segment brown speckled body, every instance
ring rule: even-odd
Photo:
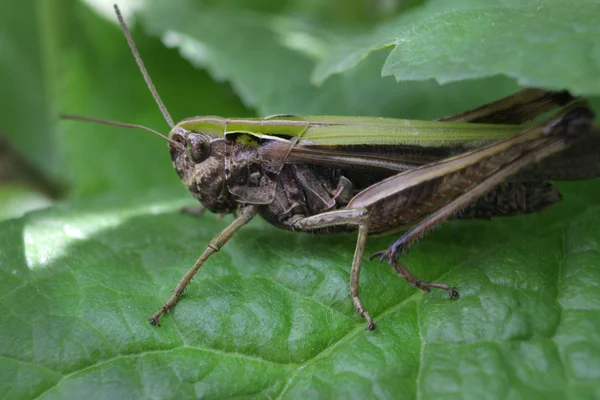
[[[194,163],[187,151],[177,148],[171,149],[175,170],[194,197],[213,213],[231,213],[243,204],[260,204],[259,213],[264,219],[276,227],[291,230],[299,219],[345,208],[352,197],[374,183],[394,175],[395,171],[379,170],[369,170],[362,168],[336,168],[317,165],[288,163],[267,170],[259,152],[262,146],[269,148],[268,143],[260,143],[256,146],[245,147],[230,140],[203,135],[203,139],[210,142],[210,153],[201,163]],[[406,229],[450,200],[467,191],[482,179],[539,144],[535,142],[520,146],[516,146],[508,152],[462,170],[411,188],[393,197],[387,198],[370,207],[370,234],[379,234]],[[538,182],[522,182],[516,181],[503,183],[462,211],[457,217],[476,218],[488,218],[492,216],[518,214],[538,211],[560,200],[560,195],[552,185]],[[356,230],[355,226],[340,225],[310,231],[314,233],[326,233]],[[232,157],[236,152],[235,162],[228,162],[228,157]],[[180,139],[173,135],[176,140],[186,141],[186,136],[182,135]]]
[[[355,196],[383,180],[396,176],[399,171],[382,168],[369,168],[337,162],[327,162],[316,156],[323,153],[324,148],[312,149],[310,144],[286,140],[262,139],[242,132],[218,137],[175,127],[170,138],[184,146],[170,146],[174,166],[181,179],[196,199],[212,212],[229,213],[244,205],[259,205],[258,213],[272,225],[286,229],[298,229],[295,223],[303,218],[346,208]],[[501,152],[482,159],[458,170],[427,180],[369,204],[369,234],[384,234],[408,228],[471,189],[506,166],[554,140],[538,133],[532,139],[513,144]],[[586,152],[594,159],[587,159],[584,167],[566,152],[567,157],[560,154],[543,159],[547,167],[542,171],[534,165],[524,169],[506,181],[500,182],[483,196],[475,197],[473,201],[447,217],[486,218],[497,215],[510,215],[538,211],[560,200],[560,194],[552,185],[542,182],[557,175],[571,179],[597,175],[600,170],[600,158],[596,156],[598,152]],[[480,109],[489,113],[487,117],[478,109],[472,112],[479,122],[495,122],[505,119],[521,122],[540,112],[542,107],[555,107],[573,99],[564,92],[523,91],[516,95]],[[327,151],[384,158],[398,164],[415,162],[413,169],[421,165],[433,165],[438,160],[446,160],[466,154],[467,149],[461,147],[427,148],[415,146],[371,146],[360,148],[353,146],[331,146]],[[584,132],[590,128],[577,121],[590,121],[586,110],[560,120],[546,128],[556,136],[570,137],[561,126]],[[355,230],[356,226],[344,224],[311,230],[318,233]],[[596,146],[600,141],[597,136],[590,136],[586,143]],[[460,114],[445,120],[464,119],[467,114]],[[193,148],[199,152],[195,161]],[[528,105],[523,109],[514,104]],[[570,136],[585,136],[576,133]]]
[[[409,188],[395,196],[383,199],[370,207],[370,232],[374,234],[392,232],[415,223],[462,194],[466,193],[483,180],[524,154],[540,145],[540,141],[526,143],[522,146],[514,146],[507,151],[489,158],[484,161],[436,179],[427,181],[420,185]],[[522,213],[526,211],[525,207],[519,208],[512,209],[512,213]],[[490,209],[493,216],[499,214]],[[528,202],[517,202],[517,204],[528,204]],[[478,215],[476,212],[471,215]]]

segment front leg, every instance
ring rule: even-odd
[[[194,276],[210,256],[214,253],[218,252],[225,244],[230,239],[231,239],[238,230],[249,222],[258,212],[258,206],[252,205],[242,207],[240,211],[240,215],[229,225],[211,240],[202,254],[184,276],[177,285],[172,294],[162,306],[150,317],[149,321],[151,325],[160,326],[159,320],[161,316],[165,314],[175,306],[181,297],[184,291]]]
[[[310,231],[340,225],[358,225],[358,237],[352,264],[350,283],[350,294],[354,307],[361,317],[367,321],[367,330],[374,330],[376,326],[372,318],[365,309],[359,297],[359,285],[360,273],[368,231],[368,211],[365,209],[356,209],[348,210],[347,209],[322,213],[317,215],[300,219],[293,223],[293,228],[304,231]]]

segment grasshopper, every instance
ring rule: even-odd
[[[171,129],[168,137],[143,126],[72,115],[62,115],[67,118],[142,129],[153,133],[167,141],[174,168],[184,184],[203,206],[194,213],[199,214],[206,209],[215,213],[236,215],[234,221],[211,240],[202,254],[180,281],[167,301],[149,319],[150,324],[160,326],[159,319],[176,305],[191,280],[205,262],[257,214],[276,227],[296,231],[324,234],[357,231],[358,237],[350,273],[350,297],[357,312],[366,321],[367,329],[374,330],[376,325],[359,298],[359,279],[367,237],[408,230],[386,249],[371,255],[388,263],[412,286],[427,292],[434,288],[445,290],[451,298],[459,298],[458,292],[449,284],[421,281],[397,259],[428,231],[450,218],[479,218],[537,212],[561,200],[560,193],[547,179],[582,179],[598,175],[600,163],[594,149],[598,148],[600,137],[592,127],[593,113],[585,103],[564,92],[525,89],[509,97],[464,113],[436,121],[418,121],[388,118],[278,115],[264,118],[193,117],[174,124],[154,86],[116,4],[115,12],[137,64],[160,110]],[[525,124],[533,119],[555,109],[559,110],[541,122]]]

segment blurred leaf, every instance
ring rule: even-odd
[[[29,160],[18,153],[14,146],[11,145],[8,140],[0,136],[0,220],[22,216],[27,212],[38,209],[48,207],[60,194],[59,188]]]
[[[0,129],[1,135],[9,139],[19,152],[24,155],[38,168],[45,171],[54,178],[58,178],[59,161],[57,151],[55,131],[52,122],[52,110],[49,104],[50,93],[48,93],[51,76],[47,75],[44,67],[46,60],[42,51],[43,30],[40,23],[43,19],[43,10],[37,5],[35,0],[18,1],[0,0],[0,77]]]
[[[73,11],[73,30],[80,34],[71,36],[64,57],[62,88],[62,111],[109,119],[146,125],[168,134],[169,129],[162,117],[138,70],[124,37],[118,26],[100,18],[88,9],[80,6]],[[166,143],[147,133],[81,123],[66,121],[61,123],[61,144],[75,187],[75,194],[90,196],[102,192],[119,191],[127,193],[133,193],[143,189],[166,184],[180,186],[179,180],[172,169]],[[248,114],[228,87],[222,84],[216,84],[204,73],[195,69],[179,57],[176,52],[167,50],[157,41],[141,35],[134,29],[134,39],[159,92],[175,120],[199,114]]]
[[[36,190],[35,190],[28,186],[16,184],[0,184],[0,220],[19,217],[28,212],[48,207],[53,203],[48,197]]]
[[[600,13],[600,3],[594,0],[538,0],[526,2],[511,0],[468,0],[452,1],[432,0],[423,8],[408,12],[370,32],[343,42],[318,65],[313,76],[314,81],[321,82],[332,75],[353,67],[372,51],[385,47],[394,47],[383,68],[383,76],[392,75],[399,80],[417,80],[434,78],[442,83],[465,79],[480,78],[500,74],[513,77],[521,84],[549,89],[568,89],[579,95],[600,95],[600,48],[597,43],[600,27],[597,23]]]
[[[425,295],[407,286],[388,266],[366,262],[361,281],[361,297],[379,325],[375,332],[367,331],[348,298],[349,269],[355,239],[354,235],[320,237],[277,230],[255,220],[205,265],[173,312],[162,319],[163,328],[150,327],[146,318],[158,307],[212,236],[227,223],[208,215],[199,219],[179,214],[177,208],[183,204],[176,190],[131,198],[105,198],[63,205],[0,224],[0,238],[6,250],[0,253],[0,295],[5,313],[0,321],[0,391],[8,398],[212,398],[321,398],[360,397],[437,399],[441,397],[482,398],[592,398],[600,392],[600,308],[598,240],[599,207],[586,205],[600,194],[600,186],[586,182],[564,186],[567,201],[539,214],[505,219],[448,223],[402,259],[422,279],[447,282],[458,287],[462,298],[451,302],[440,291]],[[392,238],[370,238],[368,253],[387,247]]]
[[[1,39],[4,51],[0,52],[0,82],[5,100],[0,108],[0,129],[19,151],[34,163],[37,168],[56,181],[68,181],[73,188],[72,195],[87,196],[112,191],[133,192],[158,185],[180,185],[172,170],[165,144],[147,134],[81,123],[62,122],[54,128],[58,112],[75,113],[165,128],[165,124],[139,73],[119,27],[101,18],[77,2],[63,0],[59,3],[37,2],[8,2],[3,5]],[[206,74],[196,70],[172,51],[167,50],[156,40],[139,35],[133,30],[141,52],[154,55],[145,59],[150,71],[156,72],[157,85],[167,104],[177,105],[171,112],[180,118],[205,113],[244,115],[248,113],[227,85],[215,84]]]
[[[183,56],[195,65],[206,67],[215,78],[228,80],[246,104],[256,107],[260,115],[283,113],[306,114],[382,115],[412,118],[427,118],[444,115],[478,105],[482,100],[489,101],[515,90],[515,85],[509,79],[499,79],[441,88],[432,82],[396,84],[393,79],[380,79],[380,71],[384,54],[376,54],[357,69],[331,79],[320,88],[310,84],[310,75],[317,59],[328,52],[333,42],[343,32],[317,23],[307,23],[289,16],[244,9],[233,9],[222,6],[202,6],[188,0],[178,7],[171,7],[165,2],[149,1],[140,15],[152,33],[163,36],[164,41],[179,48]]]

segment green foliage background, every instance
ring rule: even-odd
[[[548,211],[534,215],[488,221],[448,222],[402,258],[421,279],[447,282],[460,289],[461,299],[450,303],[441,292],[425,295],[408,287],[387,266],[365,262],[360,293],[379,326],[375,332],[366,332],[348,297],[349,268],[355,236],[320,237],[279,231],[255,220],[204,267],[176,309],[164,318],[161,330],[148,325],[145,318],[158,307],[213,235],[228,223],[208,214],[199,219],[178,214],[180,205],[194,205],[172,170],[164,142],[142,132],[56,120],[60,111],[142,124],[168,132],[105,2],[0,0],[0,130],[39,170],[69,188],[65,202],[0,223],[0,398],[368,398],[600,398],[600,278],[598,181],[560,184],[565,200]],[[448,0],[410,1],[360,0],[162,1],[120,1],[123,10],[138,5],[132,32],[153,80],[175,119],[198,115],[248,116],[278,113],[372,115],[427,119],[459,112],[509,94],[521,84],[568,90],[596,101],[600,93],[600,3],[590,0]],[[16,214],[27,199],[22,187],[5,187],[0,190],[4,216]],[[371,238],[367,251],[385,249],[393,238]]]

